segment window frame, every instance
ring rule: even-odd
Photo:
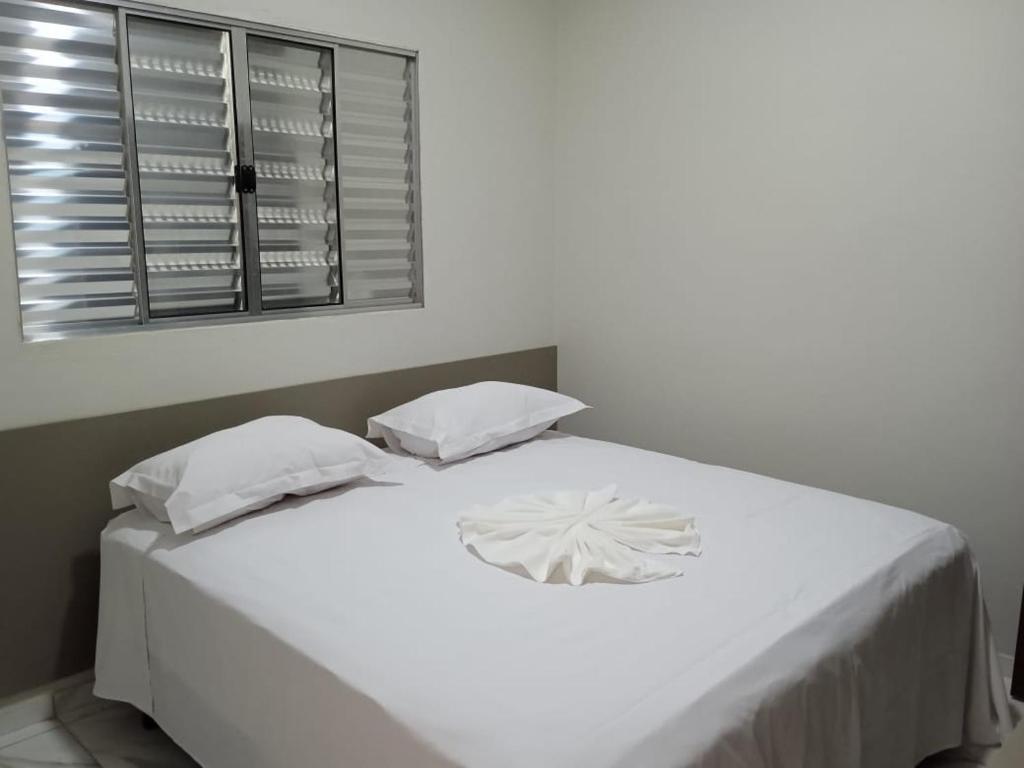
[[[33,342],[85,336],[127,333],[164,328],[206,327],[268,320],[424,308],[424,291],[420,153],[419,54],[417,50],[355,40],[349,38],[254,21],[127,0],[55,0],[59,4],[74,7],[106,7],[115,14],[117,58],[127,195],[130,203],[129,226],[137,310],[135,322],[83,322],[80,327],[26,334],[22,324],[22,341]],[[254,165],[254,146],[249,88],[248,39],[249,34],[301,45],[329,48],[332,52],[332,75],[337,88],[339,49],[350,48],[404,57],[410,68],[410,145],[414,195],[412,206],[415,258],[412,264],[412,301],[385,300],[378,304],[345,305],[342,292],[342,303],[269,309],[261,307],[260,257],[256,195],[235,192],[238,202],[245,273],[245,310],[153,318],[150,313],[133,96],[131,85],[127,21],[130,16],[209,28],[227,32],[230,39],[234,105],[236,126],[249,126],[236,132],[238,165]],[[343,171],[339,142],[337,92],[332,94],[334,111],[335,181],[338,197],[339,276],[343,280],[345,258],[342,191]],[[12,254],[18,251],[12,226]]]

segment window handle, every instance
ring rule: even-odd
[[[240,193],[244,193],[248,194],[255,193],[257,184],[256,170],[253,165],[236,165],[235,172],[235,180],[236,190]]]

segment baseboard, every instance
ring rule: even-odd
[[[4,735],[54,717],[54,695],[62,690],[89,682],[93,679],[93,670],[88,670],[21,693],[15,694],[0,700],[0,736]]]

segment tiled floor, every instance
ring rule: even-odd
[[[0,768],[47,768],[73,766],[98,766],[102,768],[198,768],[197,764],[178,748],[160,730],[144,730],[138,711],[129,706],[97,699],[91,695],[91,682],[58,693],[54,698],[55,719],[43,721],[0,736]]]
[[[45,720],[0,736],[0,768],[66,768],[70,766],[90,766],[102,768],[200,768],[160,731],[143,729],[139,712],[128,706],[97,699],[91,695],[91,683],[85,683],[57,694],[54,699],[55,719]],[[1024,768],[1024,727],[1017,729],[1004,747],[985,761],[978,756],[951,754],[928,760],[918,768]]]

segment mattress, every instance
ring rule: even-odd
[[[362,482],[311,497],[291,499],[202,535],[180,535],[136,510],[117,517],[104,529],[95,693],[141,708],[206,768],[301,766],[669,767],[908,768],[929,754],[964,743],[996,744],[1011,720],[987,625],[978,572],[964,539],[955,528],[909,511],[751,474],[613,444],[550,432],[528,443],[444,467],[403,459],[383,482]],[[460,513],[475,505],[535,491],[600,488],[614,482],[622,495],[668,503],[695,517],[703,538],[703,556],[686,559],[684,576],[640,585],[538,583],[482,562],[461,546],[455,524]]]

